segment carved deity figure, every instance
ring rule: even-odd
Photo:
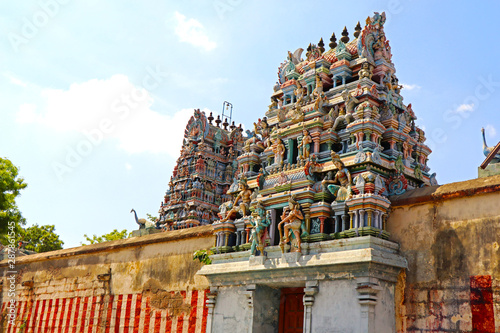
[[[296,104],[295,106],[291,108],[291,110],[285,116],[292,120],[292,123],[295,123],[303,121],[305,116],[301,106]]]
[[[322,107],[326,99],[326,97],[323,91],[323,83],[319,75],[316,75],[316,86],[312,93],[313,100],[314,98],[315,100],[314,109],[318,110],[322,109]]]
[[[205,163],[203,158],[201,154],[200,154],[197,160],[196,165],[196,172],[201,173],[203,173],[205,168]]]
[[[333,164],[339,169],[332,180],[323,179],[322,184],[327,186],[328,190],[336,197],[335,202],[342,202],[352,197],[352,192],[351,188],[352,184],[352,180],[351,175],[349,171],[341,160],[339,155],[332,150],[331,155]],[[338,185],[327,185],[329,184],[340,184]]]
[[[366,62],[362,64],[362,68],[359,71],[358,76],[359,74],[359,79],[366,78],[364,77],[371,79],[372,75],[371,67],[370,63]]]
[[[285,74],[289,74],[295,72],[295,65],[293,61],[293,56],[291,52],[289,51],[288,50],[288,55],[287,59],[288,61],[286,65],[286,67]]]
[[[296,97],[296,105],[300,106],[304,104],[304,89],[298,80],[297,82],[296,80],[296,87],[297,87],[294,91],[294,93]]]
[[[260,255],[264,254],[265,243],[268,237],[268,231],[267,229],[271,223],[270,210],[266,216],[266,211],[259,200],[250,220],[250,224],[252,225],[252,229],[250,237],[250,240],[252,240],[251,249],[251,254],[255,255],[256,250],[260,250]]]
[[[239,193],[233,202],[232,207],[227,213],[225,217],[220,220],[221,222],[225,222],[230,219],[234,218],[238,212],[243,216],[248,216],[251,201],[251,197],[253,192],[248,187],[246,179],[242,178],[239,183]]]
[[[300,143],[297,147],[299,149],[300,153],[299,157],[303,159],[308,159],[310,155],[310,151],[311,145],[313,141],[312,138],[309,133],[306,129],[303,129],[303,134],[302,139]]]
[[[301,229],[303,232],[302,236],[306,236],[308,234],[303,224],[304,220],[304,217],[300,209],[300,204],[296,200],[294,196],[291,196],[289,200],[289,207],[284,210],[281,221],[278,225],[278,229],[280,233],[280,246],[283,253],[285,244],[291,241],[291,247],[290,252],[301,252]],[[284,223],[283,232],[282,230],[282,226]]]
[[[189,131],[189,135],[192,140],[199,140],[203,135],[204,128],[203,123],[201,117],[202,115],[199,109],[195,109],[194,114],[194,121],[191,125]]]
[[[283,164],[284,155],[285,151],[285,147],[282,141],[279,137],[277,137],[274,142],[272,146],[272,150],[274,154],[275,162],[277,164]]]
[[[254,125],[255,133],[261,135],[263,144],[264,144],[264,148],[269,146],[269,142],[270,128],[266,117],[263,117],[262,121],[259,117],[257,124],[255,122]]]
[[[271,111],[278,108],[278,102],[276,98],[274,97],[272,97],[271,100],[271,104],[269,105],[268,112],[272,112]]]
[[[353,96],[346,90],[344,90],[341,94],[342,97],[344,101],[345,109],[347,114],[352,114],[354,111],[356,104],[360,103],[359,102],[358,99]]]

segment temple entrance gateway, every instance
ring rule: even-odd
[[[304,306],[303,300],[304,296],[304,288],[281,288],[279,319],[279,333],[303,333]]]
[[[358,23],[352,42],[345,27],[339,42],[333,35],[327,51],[322,38],[318,44],[309,43],[305,57],[301,57],[302,48],[289,53],[278,69],[279,82],[275,85],[270,105],[263,118],[254,123],[255,132],[247,131],[241,154],[235,156],[234,164],[238,174],[228,191],[230,197],[220,205],[219,219],[213,222],[214,234],[218,241],[212,249],[212,264],[203,266],[198,274],[205,276],[209,282],[213,299],[208,332],[244,331],[263,333],[289,332],[326,333],[334,330],[340,332],[395,332],[395,284],[399,275],[407,266],[406,260],[399,255],[399,245],[391,241],[386,226],[391,204],[389,197],[402,194],[407,190],[431,185],[432,181],[426,161],[431,151],[425,144],[425,134],[415,123],[416,118],[410,104],[404,105],[389,45],[384,33],[385,13],[373,13],[363,28]],[[234,245],[226,240],[244,230],[253,237]],[[292,287],[305,287],[299,292],[286,289]],[[236,187],[238,183],[247,184],[242,188]]]

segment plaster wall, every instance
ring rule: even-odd
[[[424,330],[463,332],[479,331],[484,332],[500,332],[500,190],[500,175],[463,182],[444,185],[435,189],[430,193],[415,193],[411,196],[394,198],[392,212],[387,224],[392,240],[400,243],[402,256],[408,260],[408,270],[399,278],[396,295],[398,332],[420,332]]]
[[[312,311],[312,332],[319,333],[341,332],[346,333],[350,332],[354,333],[359,332],[395,332],[395,315],[394,292],[394,284],[379,280],[379,284],[380,290],[377,295],[377,302],[374,306],[373,311],[374,316],[373,321],[373,326],[367,330],[362,307],[358,299],[357,285],[357,281],[353,279],[351,280],[332,280],[320,281],[319,286],[319,292],[315,295],[315,299]]]
[[[254,332],[259,333],[278,333],[278,323],[280,303],[280,290],[278,289],[265,286],[256,286],[253,303],[252,316]]]
[[[353,330],[353,323],[361,323],[361,312],[359,303],[357,299],[358,294],[356,290],[356,281],[354,280],[340,280],[320,281],[319,286],[319,292],[315,295],[314,304],[312,308],[312,332],[322,333],[331,332],[337,332],[354,333],[358,331]]]
[[[129,331],[152,332],[162,328],[181,332],[187,328],[192,332],[205,332],[207,310],[205,304],[208,283],[204,276],[195,275],[202,265],[192,259],[193,251],[214,245],[210,227],[201,227],[92,245],[17,258],[15,269],[17,307],[14,326],[9,325],[7,303],[10,299],[8,294],[10,285],[7,261],[0,262],[3,285],[1,296],[2,306],[2,331],[9,332],[51,331],[100,332],[114,331],[119,332]]]
[[[214,311],[214,324],[212,328],[212,332],[246,332],[245,328],[251,327],[252,317],[251,309],[248,307],[247,298],[244,294],[246,290],[243,286],[239,287],[223,287],[218,290],[217,301]]]

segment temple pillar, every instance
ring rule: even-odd
[[[373,227],[380,229],[381,229],[381,223],[380,225],[379,220],[380,212],[378,210],[374,210],[373,213]]]
[[[358,223],[358,228],[364,227],[365,220],[364,216],[365,210],[363,209],[359,209],[358,211],[359,216]]]
[[[288,139],[286,143],[287,153],[287,160],[289,164],[293,164],[294,160],[293,152],[294,148],[294,140],[292,139]]]
[[[271,209],[271,223],[268,229],[269,230],[269,234],[271,245],[271,246],[275,244],[276,244],[275,241],[277,235],[276,234],[276,223],[277,225],[276,216],[276,209]]]
[[[313,139],[314,147],[314,153],[319,153],[320,147],[320,137],[318,136],[316,136],[311,139]]]
[[[211,287],[209,293],[207,293],[207,299],[206,304],[208,311],[207,320],[206,333],[215,333],[212,329],[213,323],[214,307],[215,309],[217,294],[218,288],[216,287]]]
[[[349,212],[349,215],[351,215],[351,229],[356,228],[358,227],[358,223],[359,217],[358,211],[354,211],[352,212],[353,213]]]
[[[310,233],[311,220],[310,215],[310,205],[308,202],[307,204],[303,204],[301,205],[304,212],[305,223],[306,229],[307,232]]]
[[[304,289],[304,296],[303,298],[304,310],[303,333],[313,333],[311,324],[312,322],[312,307],[314,303],[314,296],[318,291],[318,285],[319,285],[318,281],[306,281],[306,285]]]
[[[319,217],[320,221],[320,233],[324,233],[324,222],[326,218],[327,217],[321,216]]]
[[[367,209],[367,226],[370,227],[372,226],[372,215],[373,211],[371,209]]]
[[[358,300],[361,306],[360,332],[373,333],[377,333],[375,322],[375,307],[377,303],[378,299],[377,295],[381,289],[375,278],[358,278],[357,284]]]
[[[348,223],[349,223],[348,218],[349,220],[349,215],[345,214],[344,213],[341,217],[342,221],[342,231],[347,230],[349,226]]]

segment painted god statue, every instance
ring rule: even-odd
[[[311,145],[313,141],[312,138],[307,129],[303,129],[303,134],[302,139],[300,143],[297,147],[299,149],[300,153],[299,157],[303,159],[308,159],[310,155]]]
[[[339,155],[332,150],[331,155],[333,164],[339,169],[332,180],[323,179],[322,184],[327,186],[328,190],[336,197],[335,202],[342,202],[352,197],[352,192],[351,188],[352,184],[352,180],[351,175],[349,171],[341,160]]]
[[[260,250],[260,255],[264,255],[264,249],[266,241],[269,238],[268,233],[268,228],[271,222],[270,211],[267,212],[268,214],[266,215],[266,211],[259,200],[250,220],[252,227],[250,238],[252,242],[251,249],[251,254],[255,256],[256,250]]]
[[[236,217],[237,213],[239,213],[243,216],[248,216],[251,201],[251,197],[253,192],[248,187],[246,179],[242,178],[239,183],[239,192],[231,206],[231,208],[226,214],[220,221],[225,222]]]
[[[290,242],[291,244],[290,252],[301,252],[301,236],[305,236],[308,234],[305,228],[304,221],[304,217],[300,208],[300,204],[296,200],[294,196],[291,196],[289,200],[289,206],[284,210],[281,221],[278,225],[278,229],[280,233],[280,247],[284,253],[285,244]]]
[[[282,141],[279,137],[277,137],[274,142],[272,146],[272,150],[274,154],[275,163],[280,165],[283,164],[284,155],[285,151],[285,147]]]

